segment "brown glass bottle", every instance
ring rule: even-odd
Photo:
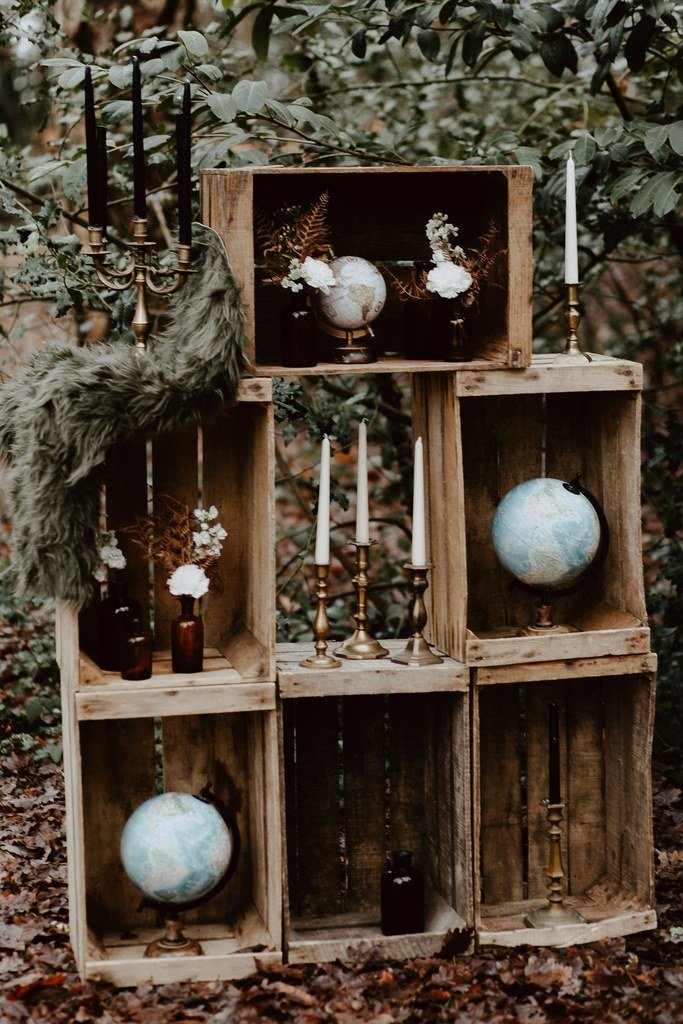
[[[110,579],[108,583],[108,595],[98,605],[98,665],[106,671],[121,671],[121,641],[130,633],[133,621],[141,618],[141,607],[137,601],[129,597],[127,583],[123,581]]]
[[[204,635],[203,622],[200,616],[194,614],[194,608],[195,598],[184,594],[180,598],[181,610],[180,615],[173,620],[171,642],[173,672],[182,673],[192,673],[201,672],[203,667],[203,657]]]
[[[143,631],[140,619],[134,619],[132,624],[130,633],[123,638],[121,648],[121,677],[126,680],[140,680],[149,679],[152,674],[152,645],[150,633]]]
[[[283,312],[281,323],[282,343],[282,365],[289,367],[308,367],[317,365],[316,321],[315,316],[308,303],[308,295],[305,289],[301,291],[292,293],[291,306]]]
[[[385,935],[410,934],[424,932],[424,879],[421,871],[412,866],[412,851],[392,851],[392,864],[384,872],[381,879],[381,931]]]

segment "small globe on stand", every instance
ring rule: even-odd
[[[596,499],[580,484],[578,475],[571,483],[549,478],[540,478],[524,482],[508,492],[497,507],[492,523],[492,542],[497,557],[501,564],[523,588],[538,596],[535,622],[518,630],[517,636],[574,632],[576,627],[554,623],[551,602],[554,597],[563,596],[581,588],[602,565],[607,552],[609,533],[604,514]]]
[[[336,258],[330,265],[337,283],[329,288],[328,293],[315,292],[311,302],[321,328],[341,343],[334,348],[333,361],[342,364],[362,364],[376,361],[376,355],[366,340],[373,335],[370,325],[380,314],[386,301],[387,290],[385,280],[376,266],[363,258],[351,256]]]
[[[199,797],[187,793],[169,792],[149,799],[134,811],[124,827],[120,847],[121,860],[129,878],[145,897],[143,904],[158,910],[164,917],[166,929],[164,936],[149,945],[145,953],[146,957],[202,955],[203,951],[199,943],[184,937],[180,922],[181,911],[200,904],[216,893],[234,868],[239,847],[236,831],[231,830],[214,797],[208,797],[208,786]]]

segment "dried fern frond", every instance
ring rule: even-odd
[[[294,204],[287,204],[272,212],[257,210],[255,216],[255,238],[258,254],[266,265],[268,277],[263,279],[265,284],[280,284],[288,274],[291,261],[298,258],[302,263],[307,257],[318,259],[332,259],[334,255],[331,244],[330,229],[327,219],[330,193],[326,191],[306,209]]]
[[[198,559],[192,535],[196,530],[191,509],[184,503],[169,495],[162,495],[160,500],[162,504],[161,511],[137,518],[134,524],[123,529],[131,538],[134,544],[149,558],[171,575],[179,566],[192,563],[201,565],[210,581],[217,576],[219,555],[211,555]]]

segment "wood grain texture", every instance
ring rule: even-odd
[[[532,355],[532,298],[533,276],[532,197],[532,169],[526,166],[512,167],[508,179],[508,301],[507,330],[509,341],[508,357],[510,366],[517,368],[529,366]]]
[[[385,759],[385,697],[346,697],[343,701],[343,767],[344,823],[346,844],[347,876],[346,906],[350,911],[378,905],[380,877],[386,863],[386,782]]]
[[[125,575],[131,597],[140,603],[143,613],[145,626],[149,626],[151,594],[149,561],[122,528],[131,526],[138,516],[146,516],[148,509],[148,486],[147,443],[144,436],[137,435],[128,441],[115,446],[107,452],[104,470],[107,528],[116,531],[119,546],[125,555],[127,563]]]
[[[550,702],[556,702],[559,708],[560,728],[560,794],[566,801],[568,771],[565,684],[558,682],[524,688],[525,710],[527,822],[527,879],[526,894],[529,898],[542,897],[547,893],[546,875],[549,851],[547,811],[542,802],[548,798],[549,780],[549,768],[548,709]],[[565,874],[568,868],[567,824],[566,820],[562,829],[561,846]]]
[[[531,366],[512,372],[491,367],[484,372],[477,366],[459,367],[456,382],[458,397],[480,397],[532,393],[537,394],[561,392],[636,392],[642,389],[643,368],[640,363],[599,355],[589,364],[573,366],[555,364],[553,355],[537,354],[532,356]]]
[[[477,668],[473,670],[473,682],[475,686],[492,685],[503,683],[540,682],[548,680],[565,680],[583,677],[602,677],[638,673],[655,672],[657,664],[657,656],[653,654],[588,658],[542,662],[529,665],[523,663],[517,664]]]
[[[495,920],[480,928],[478,935],[478,945],[507,947],[524,946],[563,948],[579,944],[593,943],[605,939],[638,933],[658,927],[655,910],[616,912],[610,917],[606,917],[583,924],[569,925],[558,928],[527,928],[524,924],[524,916],[531,910],[542,904],[538,901],[530,901],[528,907],[507,923],[507,927],[496,927]],[[588,909],[579,901],[576,906],[585,917]]]
[[[604,874],[606,868],[605,809],[605,763],[603,745],[603,735],[605,723],[604,706],[604,686],[589,679],[577,679],[565,685],[567,766],[566,814],[568,893],[577,895],[589,890]]]

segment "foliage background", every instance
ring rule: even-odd
[[[350,0],[344,3],[197,0],[85,3],[72,0],[0,0],[0,358],[10,373],[33,347],[59,335],[84,345],[104,336],[125,339],[132,314],[132,294],[119,297],[96,291],[83,256],[85,185],[81,86],[85,63],[93,65],[100,119],[109,126],[111,243],[123,251],[131,198],[130,55],[143,55],[152,228],[163,246],[171,245],[175,211],[172,119],[182,77],[189,76],[193,91],[195,168],[260,163],[530,163],[535,174],[535,343],[537,350],[559,345],[561,321],[565,157],[571,147],[578,165],[580,253],[586,311],[582,327],[586,347],[643,361],[647,379],[643,445],[643,500],[648,601],[660,663],[658,743],[660,757],[680,784],[683,723],[681,636],[683,617],[683,548],[681,542],[683,434],[680,421],[683,309],[680,282],[683,230],[680,214],[683,143],[683,17],[678,3],[619,0],[536,2],[409,3],[404,0]],[[401,630],[403,609],[400,555],[409,542],[403,523],[410,506],[409,402],[401,381],[377,375],[361,384],[341,377],[322,386],[282,382],[278,387],[280,500],[279,599],[281,636],[304,635],[311,599],[302,564],[311,539],[315,451],[323,430],[336,439],[335,541],[340,567],[332,610],[333,623],[347,622],[349,593],[343,544],[353,525],[346,501],[348,451],[360,417],[369,418],[374,468],[372,502],[386,557],[377,569],[377,631],[386,636]],[[50,756],[56,715],[49,638],[22,670],[2,714],[7,743],[36,744]],[[21,610],[3,593],[3,630],[21,635]]]

